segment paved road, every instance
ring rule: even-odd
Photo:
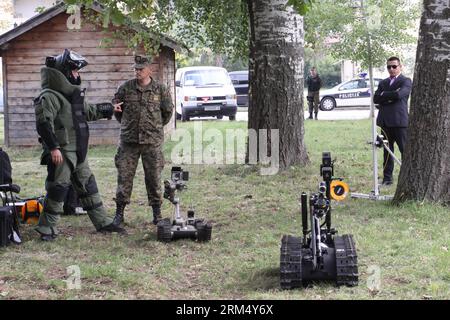
[[[318,120],[351,120],[368,119],[370,116],[370,108],[340,108],[342,109],[337,109],[330,111],[319,111],[318,116]],[[309,116],[309,112],[305,112],[305,118]],[[378,110],[375,110],[375,117],[377,114]]]
[[[318,120],[351,120],[368,119],[370,115],[370,108],[340,108],[330,111],[319,111],[318,116]],[[236,115],[236,121],[248,121],[248,111],[239,111]],[[192,120],[215,120],[215,118],[211,117],[209,118],[192,118]],[[228,117],[224,117],[221,121],[229,121]],[[305,112],[305,118],[309,116],[309,112]]]

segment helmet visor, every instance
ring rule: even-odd
[[[84,67],[88,64],[85,58],[79,54],[74,51],[70,51],[68,56],[67,59],[67,63],[73,71],[74,70],[78,70]]]

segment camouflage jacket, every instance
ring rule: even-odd
[[[170,121],[173,111],[173,104],[170,92],[166,87],[152,78],[150,85],[141,88],[136,79],[129,80],[119,86],[112,103],[123,102],[122,107],[122,113],[115,113],[116,119],[121,123],[120,140],[122,142],[129,143],[148,144],[155,147],[162,145],[164,138],[164,132],[163,127]]]

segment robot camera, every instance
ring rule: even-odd
[[[183,171],[181,167],[172,167],[171,172],[171,180],[176,181],[188,181],[189,179],[189,172],[187,171]]]
[[[327,189],[326,184],[325,182],[320,182],[319,187],[319,193],[324,194],[325,194]]]
[[[332,166],[332,162],[331,153],[329,152],[323,152],[322,155],[322,165],[325,166]]]
[[[322,155],[322,163],[320,167],[320,171],[321,170],[320,174],[326,182],[327,181],[331,181],[333,176],[333,163],[330,152],[323,152]]]

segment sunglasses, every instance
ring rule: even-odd
[[[387,65],[387,69],[392,69],[390,68],[395,69],[399,66],[399,65]]]

